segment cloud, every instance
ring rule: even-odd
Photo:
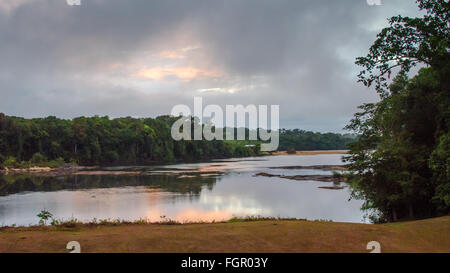
[[[174,59],[183,59],[186,57],[182,55],[175,51],[163,50],[165,51],[158,52],[158,53],[153,56],[156,56],[161,58]]]
[[[4,12],[4,13],[8,14],[12,12],[19,7],[23,5],[31,2],[35,0],[0,0],[0,12]]]
[[[70,6],[60,0],[31,0],[12,1],[0,0],[0,109],[7,114],[29,117],[53,115],[68,118],[81,115],[138,116],[154,116],[169,113],[175,104],[193,104],[193,96],[202,95],[206,104],[280,104],[280,126],[326,131],[340,131],[356,110],[356,106],[365,102],[377,100],[377,94],[355,82],[358,69],[354,64],[354,58],[365,54],[381,28],[386,25],[386,18],[398,14],[417,15],[414,0],[401,0],[383,1],[383,6],[368,6],[365,0],[319,1],[279,0],[232,0],[202,1],[98,0],[82,1],[82,6]]]
[[[205,70],[193,67],[155,67],[151,68],[147,68],[140,70],[137,74],[138,77],[155,80],[161,80],[171,76],[184,80],[191,80],[196,78],[209,77],[220,77],[221,73],[217,71],[209,70]]]

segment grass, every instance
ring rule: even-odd
[[[436,218],[406,222],[373,225],[352,223],[338,223],[334,222],[252,217],[244,218],[234,218],[227,222],[213,223],[194,223],[182,224],[163,219],[157,223],[149,223],[143,220],[134,222],[118,221],[95,221],[84,224],[74,220],[71,224],[63,224],[54,226],[10,227],[0,229],[0,252],[69,252],[65,248],[68,241],[79,241],[83,252],[182,252],[186,253],[195,252],[368,252],[365,247],[369,241],[380,241],[382,252],[450,252],[450,216]]]

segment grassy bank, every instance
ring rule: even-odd
[[[64,248],[69,241],[78,241],[81,245],[81,252],[368,252],[365,247],[369,241],[380,241],[382,252],[450,252],[450,216],[431,219],[378,225],[291,220],[283,220],[235,221],[223,223],[174,225],[158,224],[82,225],[71,227],[42,227],[20,228],[4,228],[0,230],[0,252],[69,252]]]

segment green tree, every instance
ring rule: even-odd
[[[449,63],[450,59],[449,10],[449,2],[435,0],[417,1],[420,9],[426,10],[427,14],[421,18],[413,18],[398,16],[390,18],[390,26],[382,30],[366,57],[357,58],[356,63],[364,68],[359,75],[359,80],[369,87],[374,83],[382,101],[374,104],[365,104],[360,107],[362,111],[355,114],[354,118],[346,128],[360,135],[358,141],[350,145],[350,155],[344,158],[348,164],[350,172],[349,176],[353,191],[353,196],[365,200],[364,209],[376,208],[380,214],[379,220],[395,221],[405,217],[427,217],[449,212],[449,180],[447,175],[448,155],[449,148],[447,139],[449,119]],[[411,67],[420,63],[426,66],[414,78],[408,79],[407,75]],[[398,74],[389,85],[389,79],[395,68],[400,68]]]

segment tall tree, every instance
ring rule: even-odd
[[[426,11],[426,15],[420,18],[396,16],[389,19],[389,26],[381,31],[366,57],[357,58],[356,63],[364,68],[359,75],[359,81],[369,87],[374,84],[377,91],[380,95],[380,102],[373,104],[364,104],[346,128],[362,135],[357,142],[350,145],[350,154],[346,158],[350,172],[349,176],[353,191],[353,196],[365,200],[364,209],[376,209],[378,220],[388,220],[395,221],[400,218],[409,217],[424,217],[448,213],[450,209],[449,162],[447,155],[449,154],[448,138],[449,116],[450,43],[449,2],[442,0],[418,0],[419,9]],[[408,79],[407,74],[417,63],[426,66],[414,78]],[[393,82],[388,81],[395,71],[399,71]]]

